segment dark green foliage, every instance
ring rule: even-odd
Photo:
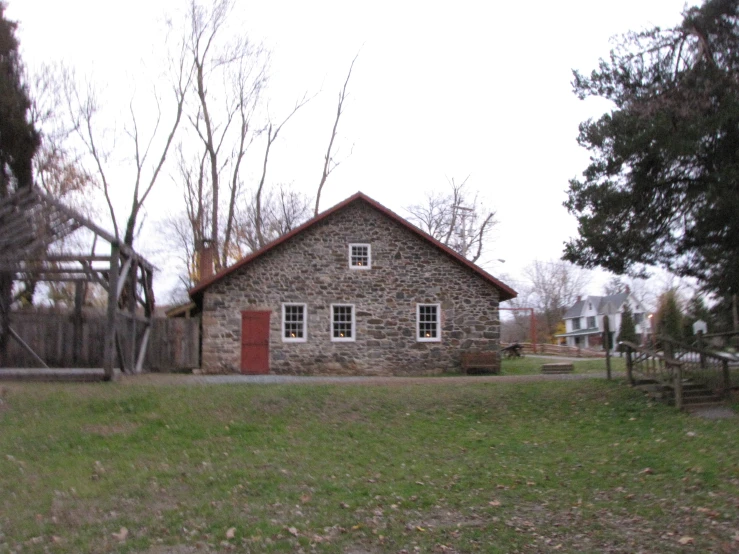
[[[39,135],[27,118],[30,103],[25,86],[22,81],[22,65],[18,52],[18,42],[15,36],[16,23],[5,19],[5,5],[0,1],[0,197],[6,196],[13,177],[18,187],[26,187],[32,185],[32,175],[31,162],[40,142]]]
[[[621,317],[621,322],[619,334],[616,340],[617,342],[626,341],[634,343],[638,342],[633,315],[630,307],[627,303],[624,307]]]
[[[660,296],[658,310],[656,316],[656,327],[657,335],[671,338],[679,341],[683,335],[683,315],[678,304],[677,296],[674,290],[669,290]]]
[[[658,28],[625,35],[620,43],[589,77],[575,71],[574,90],[579,97],[601,97],[612,101],[616,108],[595,121],[582,122],[578,142],[591,152],[591,162],[580,179],[572,179],[565,205],[578,219],[580,237],[567,243],[564,258],[587,267],[601,266],[616,273],[639,273],[645,265],[662,265],[681,274],[698,278],[706,289],[723,294],[739,292],[739,88],[739,3],[735,0],[709,0],[700,7],[688,8],[679,27],[663,30]]]

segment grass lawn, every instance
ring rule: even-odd
[[[516,375],[541,374],[541,366],[546,363],[570,363],[569,361],[565,361],[561,358],[555,357],[544,358],[540,357],[525,356],[521,358],[503,358],[501,361],[501,373],[504,375]],[[606,369],[606,363],[605,358],[583,359],[572,362],[573,364],[575,373],[605,373]],[[625,359],[620,357],[611,357],[611,367],[613,374],[626,372]]]
[[[433,380],[410,386],[297,385],[157,386],[109,384],[67,385],[5,384],[0,414],[0,552],[112,552],[167,553],[214,552],[476,552],[735,552],[739,550],[739,437],[737,420],[705,420],[650,403],[639,393],[616,381],[597,380],[525,383],[483,383],[452,385]]]

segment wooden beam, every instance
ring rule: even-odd
[[[118,288],[118,276],[120,252],[117,242],[111,243],[111,265],[109,277],[109,281],[106,330],[104,364],[105,380],[113,380],[114,376],[115,344],[116,340],[116,316],[118,300],[117,292]]]
[[[148,325],[145,330],[139,350],[135,371],[137,373],[141,373],[148,348],[148,344],[151,330],[151,325]]]
[[[48,369],[48,365],[44,361],[15,331],[11,328],[9,328],[9,332],[10,336],[16,340],[23,350],[27,353],[40,365],[44,368]]]
[[[74,219],[111,244],[115,243],[118,244],[118,239],[98,226],[88,219],[70,209],[61,203],[39,191],[36,192],[40,199],[54,206]],[[153,265],[135,252],[135,251],[125,244],[119,244],[118,247],[122,253],[131,258],[135,258],[143,265],[148,268],[153,269]]]
[[[132,372],[135,372],[137,357],[137,334],[136,305],[137,303],[136,296],[138,265],[136,261],[132,261],[130,275],[128,279],[130,290],[129,292],[128,303],[129,312],[132,317],[129,322],[130,330],[129,334],[130,340],[130,355]]]
[[[77,281],[75,284],[75,299],[73,321],[73,364],[78,364],[81,357],[82,343],[82,329],[83,321],[82,310],[84,291],[83,281]]]
[[[106,292],[109,292],[109,283],[104,280],[102,274],[105,270],[94,270],[89,263],[83,261],[83,266],[87,267],[90,273],[89,274],[93,277],[93,281],[101,285]]]
[[[117,316],[124,318],[128,320],[134,320],[140,323],[146,324],[150,324],[150,319],[140,315],[136,314],[132,314],[128,312],[119,310]]]
[[[77,262],[81,263],[86,262],[105,262],[109,263],[112,258],[108,255],[45,255],[44,261],[53,263],[70,262]]]
[[[129,365],[127,360],[124,355],[124,351],[121,344],[119,335],[116,331],[115,338],[116,348],[117,354],[121,369],[121,371],[129,372]]]
[[[128,258],[125,262],[118,276],[118,281],[116,289],[116,301],[120,298],[122,291],[126,284],[127,277],[132,264],[132,258]]]
[[[16,275],[15,280],[32,280],[46,282],[75,282],[79,281],[84,282],[97,282],[94,278],[89,275],[66,276],[37,274],[28,274],[20,273]]]

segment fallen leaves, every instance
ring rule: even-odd
[[[121,542],[125,541],[129,533],[128,529],[125,527],[121,527],[118,533],[112,533],[113,538],[114,538],[120,542]]]
[[[694,538],[689,536],[682,536],[678,541],[679,544],[683,545],[694,544]]]
[[[234,527],[230,527],[226,532],[226,539],[233,539],[235,536],[236,528]]]

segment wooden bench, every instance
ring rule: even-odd
[[[466,374],[481,373],[489,373],[498,374],[500,371],[500,364],[499,357],[497,352],[466,352],[461,354],[461,362],[462,368]]]
[[[543,374],[562,374],[571,373],[575,370],[572,363],[549,363],[547,364],[543,364],[541,370]]]

